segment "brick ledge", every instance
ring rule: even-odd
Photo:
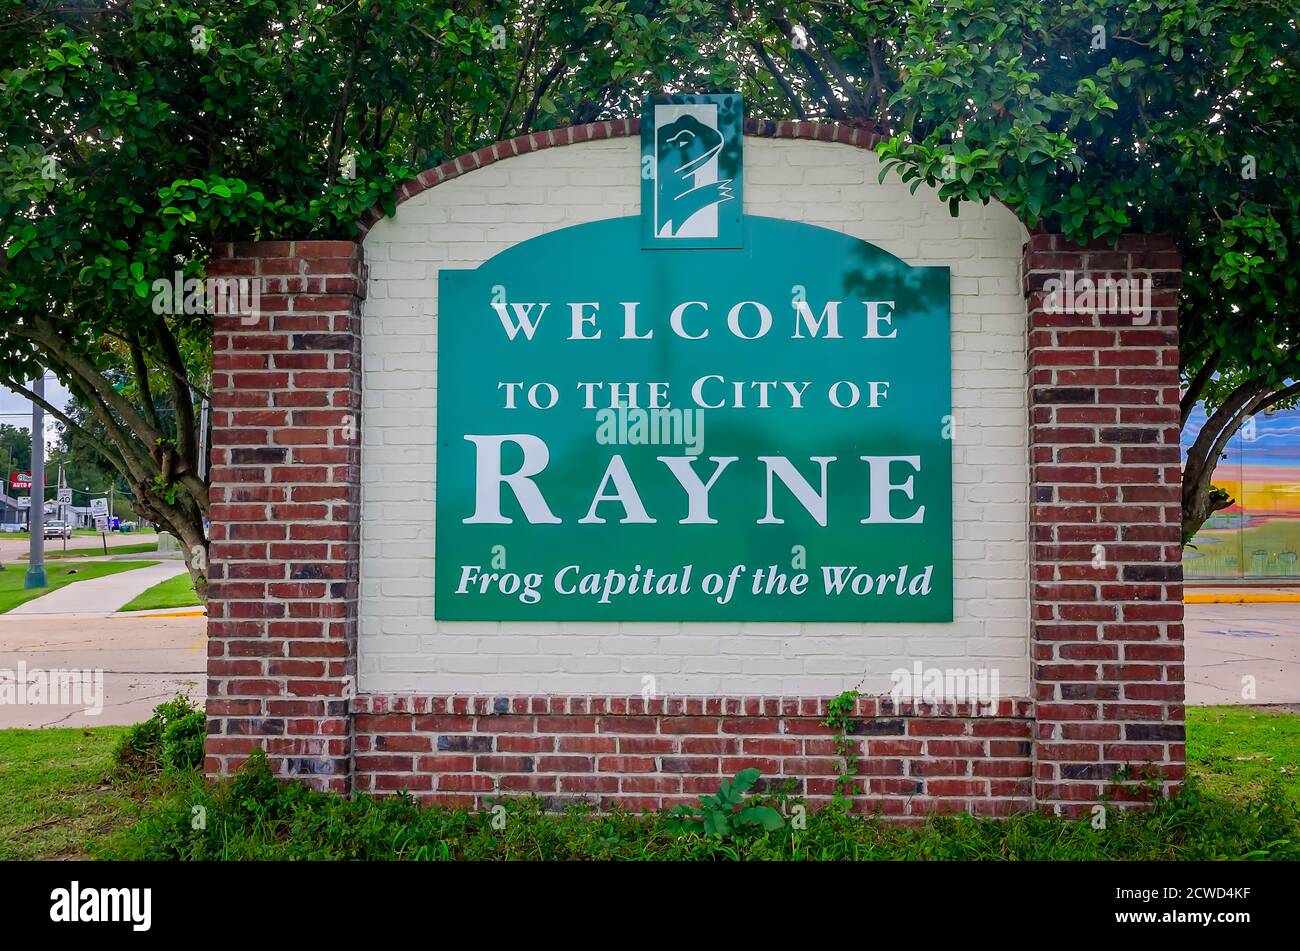
[[[477,695],[361,694],[350,699],[349,712],[355,715],[393,714],[536,715],[685,716],[827,717],[831,696],[772,697],[688,696],[646,700],[639,696],[585,695]],[[970,703],[931,704],[906,702],[896,705],[888,695],[858,697],[851,717],[1007,718],[1033,719],[1035,703],[1025,696],[1001,699],[992,713],[978,708],[982,705]]]

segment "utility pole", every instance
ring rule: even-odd
[[[7,503],[14,498],[11,494],[12,488],[12,477],[13,473],[12,464],[13,448],[11,444],[7,449],[7,460],[5,470],[3,487],[0,491],[3,495]],[[7,507],[5,513],[7,521]]]
[[[44,461],[44,411],[40,403],[32,401],[32,463],[31,467],[32,481],[29,512],[29,565],[24,581],[24,589],[46,588],[48,583],[44,560],[44,490],[45,484]],[[39,374],[32,384],[33,392],[37,398],[44,399],[44,367]]]
[[[0,490],[0,495],[2,495],[5,503],[3,517],[7,522],[8,508],[11,498],[10,494],[11,484],[12,458],[12,444],[8,448],[7,460],[4,472],[4,479],[3,486]],[[0,559],[0,570],[3,570],[3,563]]]

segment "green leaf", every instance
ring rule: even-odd
[[[765,806],[752,806],[744,808],[741,813],[747,824],[758,825],[767,831],[775,831],[783,829],[785,825],[785,820],[781,813],[773,808]]]
[[[735,776],[731,784],[731,788],[738,794],[742,794],[748,791],[757,782],[761,775],[760,769],[751,767],[738,772]]]

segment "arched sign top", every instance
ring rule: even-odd
[[[596,141],[640,135],[641,119],[623,118],[566,127],[521,135],[473,150],[429,168],[399,186],[394,203],[396,207],[437,185],[507,159],[537,151]],[[743,133],[746,138],[805,140],[842,144],[866,150],[874,150],[881,138],[873,131],[833,122],[757,120],[744,120]],[[359,236],[364,237],[374,225],[389,214],[377,204],[365,212],[358,221]]]

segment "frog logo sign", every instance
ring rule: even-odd
[[[643,247],[647,249],[678,248],[740,248],[743,244],[741,217],[743,114],[742,98],[737,94],[652,96],[645,100],[642,124],[642,201]]]
[[[716,237],[718,229],[715,205],[732,199],[731,180],[716,180],[716,159],[724,140],[715,128],[704,125],[695,115],[685,114],[656,131],[655,208],[656,233],[662,237]],[[699,178],[713,179],[697,183]]]

